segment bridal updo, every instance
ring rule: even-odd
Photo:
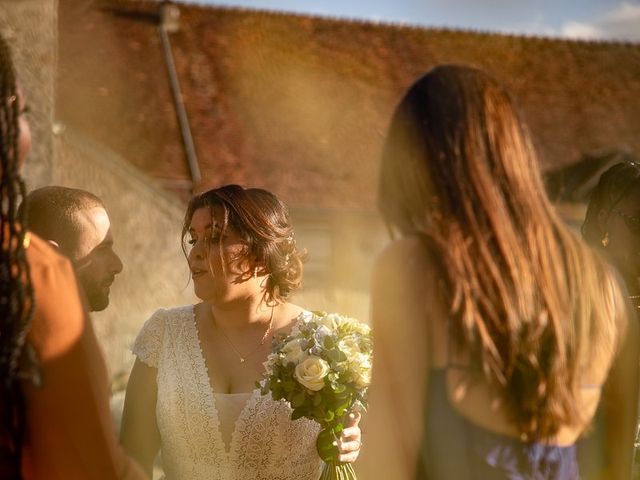
[[[298,250],[289,218],[288,210],[281,200],[269,191],[258,188],[246,188],[232,184],[209,190],[192,198],[187,208],[182,229],[182,245],[185,256],[187,252],[186,242],[190,223],[194,212],[200,208],[210,207],[212,217],[214,208],[219,208],[222,213],[221,233],[230,227],[242,238],[246,246],[239,260],[244,262],[247,267],[245,274],[251,276],[255,274],[266,275],[265,300],[269,303],[279,303],[285,301],[291,293],[301,286],[305,253]]]

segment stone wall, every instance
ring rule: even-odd
[[[54,115],[54,94],[55,88],[57,44],[57,0],[1,0],[0,5],[0,32],[10,45],[19,81],[31,111],[30,119],[33,141],[33,147],[24,172],[29,189],[50,183],[53,157],[52,130]]]
[[[129,349],[144,321],[158,308],[182,305],[194,301],[189,272],[180,247],[180,234],[185,205],[157,186],[150,179],[112,151],[79,132],[67,128],[55,138],[56,157],[53,172],[53,183],[88,190],[103,198],[111,219],[115,250],[123,261],[124,269],[111,288],[110,305],[106,310],[92,315],[97,334],[104,348],[111,374],[116,378],[127,375],[134,359]]]

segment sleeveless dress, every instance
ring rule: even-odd
[[[454,479],[460,480],[580,480],[576,444],[564,447],[534,442],[525,443],[516,438],[489,431],[471,422],[454,410],[449,401],[446,383],[447,368],[430,369],[427,396],[428,409],[425,417],[423,449],[415,478],[434,480]]]
[[[167,480],[286,480],[303,479],[316,480],[320,476],[321,462],[314,445],[320,428],[316,422],[303,418],[293,421],[289,418],[292,411],[285,401],[274,401],[270,395],[262,396],[258,389],[244,395],[214,393],[210,387],[209,376],[197,334],[193,305],[183,307],[159,310],[145,323],[134,344],[133,353],[146,364],[157,369],[157,392],[156,419],[161,439],[161,454]]]

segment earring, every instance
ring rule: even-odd
[[[255,267],[253,273],[253,278],[256,279],[257,279],[257,275],[258,267]]]
[[[604,237],[602,238],[601,243],[603,247],[607,247],[608,246],[610,241],[609,238],[609,234],[610,233],[606,232]]]

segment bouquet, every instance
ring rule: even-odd
[[[316,443],[317,451],[324,462],[321,479],[357,479],[351,464],[338,462],[337,457],[337,442],[343,430],[347,416],[353,410],[366,408],[366,396],[371,377],[372,343],[370,328],[354,319],[322,312],[304,313],[289,335],[278,338],[274,341],[274,349],[265,364],[266,377],[260,386],[262,395],[270,393],[274,400],[285,399],[293,409],[291,420],[305,417],[318,422],[322,427]]]

